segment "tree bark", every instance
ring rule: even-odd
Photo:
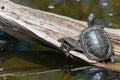
[[[0,0],[0,28],[4,30],[6,32],[18,38],[19,38],[30,41],[35,42],[39,44],[40,44],[51,47],[55,49],[57,49],[61,50],[62,49],[60,49],[61,43],[57,41],[59,38],[66,37],[71,37],[77,40],[78,36],[79,36],[81,31],[85,28],[86,28],[86,22],[84,21],[80,21],[70,18],[52,13],[47,12],[39,10],[33,9],[23,6],[19,5],[8,0]],[[117,61],[115,65],[111,65],[111,63],[103,64],[97,62],[92,60],[88,59],[85,55],[75,51],[70,51],[70,54],[77,57],[82,59],[91,64],[95,66],[106,68],[111,70],[118,71],[120,72],[120,62],[119,58],[120,52],[120,31],[119,29],[115,29],[105,28],[106,33],[107,31],[108,36],[112,42],[115,53],[115,57]],[[65,50],[62,50],[64,53]]]

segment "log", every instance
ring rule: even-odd
[[[80,34],[83,29],[87,26],[85,21],[81,21],[77,20],[64,16],[59,15],[52,13],[39,10],[29,8],[12,2],[8,0],[0,0],[0,28],[11,35],[21,39],[30,41],[47,46],[48,46],[61,51],[66,51],[65,49],[63,50],[60,49],[61,43],[59,42],[58,41],[59,38],[66,37],[71,37],[77,40],[77,38]],[[110,63],[103,64],[89,59],[83,54],[79,52],[74,51],[70,51],[70,54],[84,60],[85,61],[95,66],[104,68],[120,72],[120,45],[120,29],[115,29],[105,28],[105,30],[107,33],[113,45],[115,53],[116,63],[114,65]]]

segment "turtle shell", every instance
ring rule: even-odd
[[[83,48],[84,50],[84,54],[89,58],[97,61],[101,61],[109,58],[113,55],[113,49],[109,39],[107,35],[103,29],[100,25],[94,25],[94,26],[87,28],[84,30],[82,32],[80,36],[80,40]]]

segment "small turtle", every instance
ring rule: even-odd
[[[83,50],[80,42],[79,41],[74,39],[70,37],[65,37],[61,38],[57,41],[61,42],[61,49],[66,49],[68,53],[71,49],[72,50],[78,51],[82,52]],[[70,54],[68,54],[68,55],[69,55]]]
[[[101,62],[110,58],[112,63],[115,63],[114,53],[112,45],[105,31],[104,30],[104,26],[102,25],[93,25],[94,19],[94,15],[95,14],[91,13],[88,18],[88,28],[84,29],[81,33],[78,39],[80,42],[83,48],[84,54],[90,59]]]

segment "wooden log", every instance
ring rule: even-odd
[[[35,42],[39,44],[42,44],[51,47],[55,49],[59,49],[60,50],[61,43],[57,41],[59,38],[66,37],[71,37],[75,39],[77,39],[77,38],[82,30],[86,27],[86,22],[82,21],[80,21],[70,18],[52,13],[47,12],[39,10],[32,9],[24,6],[19,5],[8,0],[0,0],[0,28],[7,32],[8,33],[18,38]],[[89,59],[84,55],[78,52],[74,51],[70,51],[70,54],[79,58],[80,58],[93,65],[96,66],[108,69],[115,71],[119,71],[120,73],[120,62],[119,58],[120,52],[120,31],[119,29],[115,29],[105,28],[105,30],[107,33],[113,45],[115,53],[115,57],[117,61],[115,65],[110,64],[112,63],[102,64],[97,62]],[[61,51],[65,51],[65,48],[64,50]]]

